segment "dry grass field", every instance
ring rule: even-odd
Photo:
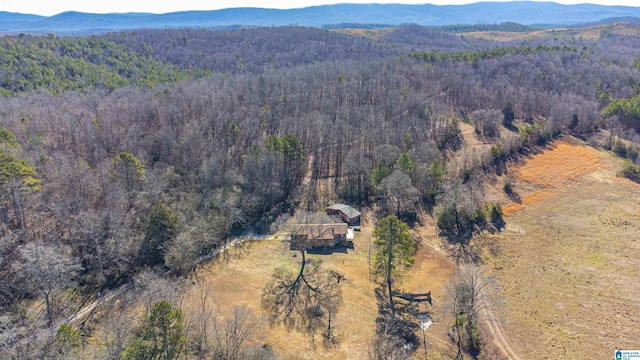
[[[547,29],[530,32],[516,32],[494,31],[490,31],[472,32],[459,34],[468,37],[497,41],[531,40],[543,38],[552,39],[562,39],[566,40],[574,38],[575,39],[581,38],[585,40],[594,40],[598,39],[600,35],[600,31],[603,26],[595,26],[586,28],[570,29],[563,28],[555,29]]]
[[[615,176],[622,162],[607,153],[587,146],[574,138],[563,138],[510,168],[521,202],[504,205],[507,228],[501,233],[486,235],[491,247],[485,258],[486,269],[497,278],[504,303],[493,311],[493,315],[502,325],[502,333],[515,353],[522,359],[606,358],[615,348],[637,348],[637,337],[640,288],[640,245],[637,241],[640,230],[639,185]],[[322,260],[325,266],[340,271],[347,279],[343,286],[344,305],[335,321],[343,342],[334,350],[312,349],[307,337],[278,325],[266,328],[261,341],[270,345],[286,359],[366,359],[377,310],[373,294],[374,284],[369,281],[367,244],[371,239],[372,224],[365,224],[362,232],[357,232],[353,251],[329,255],[310,255],[313,260]],[[214,293],[216,302],[223,312],[232,305],[246,304],[260,314],[260,292],[275,268],[285,266],[295,270],[297,258],[276,239],[253,242],[251,248],[236,261],[210,264],[198,271],[199,277]],[[455,267],[432,224],[412,230],[420,243],[415,265],[398,280],[397,287],[408,292],[432,291],[435,303],[432,309],[436,322],[427,333],[430,359],[448,358],[456,354],[447,334],[448,319],[437,306],[444,300],[445,287]]]
[[[493,31],[471,32],[458,34],[462,36],[495,41],[522,41],[538,39],[571,40],[581,39],[584,40],[596,40],[600,38],[603,29],[607,28],[610,33],[628,36],[640,36],[640,29],[634,23],[616,23],[607,25],[599,25],[582,28],[565,28],[547,29],[530,32],[513,32]]]
[[[342,288],[344,301],[335,323],[337,331],[341,336],[341,344],[334,350],[325,350],[320,346],[315,350],[311,348],[309,338],[295,331],[288,331],[282,326],[267,327],[262,337],[262,342],[271,345],[275,351],[286,359],[368,359],[368,348],[375,331],[374,321],[377,314],[377,305],[373,294],[375,284],[369,281],[368,262],[368,244],[371,239],[371,259],[374,255],[373,240],[371,234],[372,226],[365,224],[361,232],[356,232],[354,248],[347,253],[335,253],[331,255],[310,255],[311,259],[323,261],[324,266],[339,271],[347,277]],[[274,269],[283,266],[293,269],[297,266],[297,257],[292,257],[293,252],[285,248],[278,239],[251,242],[251,248],[236,261],[209,264],[198,271],[198,278],[214,293],[214,301],[223,313],[233,305],[247,305],[259,314],[263,312],[260,307],[260,294]],[[442,296],[443,288],[455,266],[445,255],[427,246],[428,239],[420,238],[422,245],[417,253],[415,266],[403,276],[398,285],[402,290],[420,292],[431,290],[437,305]],[[445,354],[455,351],[446,337],[446,322],[438,321],[428,330],[429,359],[446,358]],[[186,301],[197,298],[198,286],[193,286],[191,290],[193,294],[185,296]],[[430,230],[423,233],[436,233]]]
[[[559,140],[539,154],[529,159],[521,166],[511,170],[521,182],[521,187],[534,190],[521,195],[521,202],[507,204],[502,208],[505,216],[526,206],[541,201],[551,196],[557,196],[557,192],[563,190],[566,186],[576,182],[588,175],[597,176],[599,173],[602,179],[612,178],[616,175],[608,170],[607,166],[603,161],[603,155],[591,149],[567,140]]]
[[[518,354],[525,359],[598,359],[611,358],[615,349],[635,348],[639,347],[640,281],[640,186],[627,180],[615,177],[621,162],[607,153],[583,145],[576,140],[558,140],[544,151],[528,159],[516,169],[516,190],[521,192],[522,203],[505,206],[507,228],[504,232],[493,237],[499,249],[487,258],[487,264],[500,283],[505,302],[499,313],[512,344]]]
[[[503,303],[491,310],[488,328],[483,333],[496,344],[489,349],[488,358],[500,358],[501,351],[509,351],[514,359],[599,359],[611,357],[613,350],[619,348],[638,348],[640,281],[640,185],[615,176],[622,163],[608,153],[586,146],[578,140],[567,137],[556,141],[536,154],[510,166],[509,172],[515,179],[515,189],[522,201],[510,204],[501,189],[501,181],[488,182],[487,197],[504,204],[506,227],[501,233],[486,234],[480,247],[485,246],[483,258],[485,270],[496,277]],[[375,283],[369,279],[369,242],[373,259],[373,223],[365,219],[361,232],[356,232],[353,249],[328,255],[308,255],[313,261],[323,261],[324,266],[341,272],[347,278],[342,284],[344,303],[334,322],[342,343],[335,349],[312,348],[308,337],[279,325],[265,326],[257,342],[270,345],[283,359],[366,359],[375,328],[377,306],[374,295]],[[276,268],[285,266],[295,272],[299,260],[278,238],[250,242],[238,257],[203,265],[176,302],[184,309],[197,308],[202,288],[209,290],[219,314],[227,314],[233,305],[246,305],[259,314],[263,314],[260,304],[261,291]],[[439,238],[432,219],[427,217],[424,225],[411,230],[418,241],[415,265],[397,280],[396,286],[401,290],[418,293],[432,291],[434,306],[429,308],[436,322],[427,331],[429,359],[447,359],[455,356],[455,347],[447,335],[451,317],[444,314],[441,306],[446,298],[446,286],[456,266],[443,239]],[[472,147],[485,145],[474,139],[470,128],[464,128],[465,144]],[[420,348],[415,358],[422,359]]]
[[[394,28],[378,28],[374,29],[352,28],[342,28],[340,29],[330,30],[336,32],[354,36],[358,36],[367,38],[376,39],[386,34],[394,31]]]

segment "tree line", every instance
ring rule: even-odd
[[[445,25],[437,27],[438,30],[447,33],[455,33],[484,32],[488,31],[505,32],[531,32],[544,29],[545,27],[525,25],[513,22],[502,22],[504,23],[484,24],[463,24]]]

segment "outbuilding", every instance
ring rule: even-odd
[[[360,219],[361,213],[352,207],[348,205],[342,204],[335,204],[326,208],[326,212],[330,215],[339,215],[341,219],[350,225],[357,225],[360,223]]]

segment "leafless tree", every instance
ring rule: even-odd
[[[134,289],[138,295],[144,307],[145,313],[147,317],[152,307],[156,302],[165,300],[179,307],[181,305],[180,288],[183,284],[181,279],[172,278],[163,276],[162,272],[150,269],[146,269],[141,272],[133,279]]]
[[[189,302],[184,310],[185,316],[185,328],[193,354],[199,359],[205,359],[209,357],[213,349],[213,324],[217,315],[213,292],[202,279],[197,279],[195,284],[197,292],[193,301]]]
[[[193,238],[181,233],[169,243],[164,256],[164,263],[171,271],[174,275],[179,276],[184,275],[194,270],[198,256],[198,249]]]
[[[257,335],[262,328],[264,323],[262,318],[258,316],[251,310],[245,306],[234,306],[229,314],[223,319],[219,317],[213,321],[212,336],[213,358],[217,359],[226,360],[241,359],[245,357],[244,351],[249,342],[256,340]]]
[[[493,138],[500,138],[500,124],[503,118],[503,113],[499,110],[494,110],[496,109],[488,110],[483,109],[481,110],[474,111],[471,115],[476,133],[490,139]]]
[[[404,343],[401,338],[395,336],[390,328],[385,328],[377,332],[374,336],[368,348],[368,358],[371,360],[408,360],[413,358],[412,352],[404,348]]]
[[[297,274],[293,274],[282,268],[275,269],[271,280],[264,288],[262,294],[262,306],[268,312],[270,321],[274,323],[282,322],[289,327],[294,327],[302,330],[311,336],[312,346],[315,346],[315,334],[319,328],[326,326],[326,330],[323,335],[324,344],[336,343],[336,338],[334,332],[334,316],[342,302],[342,296],[340,282],[344,277],[338,272],[322,269],[322,262],[309,262],[306,257],[306,252],[315,246],[318,236],[323,235],[323,224],[332,220],[323,214],[303,213],[294,215],[290,222],[290,231],[288,239],[285,243],[297,250],[300,255],[300,269]]]
[[[104,344],[104,349],[103,358],[110,360],[119,360],[122,353],[131,339],[135,321],[134,317],[130,316],[122,315],[132,303],[127,296],[123,296],[116,302],[105,302],[105,308],[101,309],[102,317],[98,320],[102,328],[100,337]]]
[[[449,243],[457,246],[455,255],[458,261],[463,260],[476,260],[478,256],[477,251],[471,245],[471,240],[473,236],[483,229],[486,224],[485,214],[479,204],[471,199],[469,194],[474,192],[469,190],[469,185],[458,182],[451,181],[444,187],[444,191],[440,198],[440,204],[436,212],[437,218],[437,224],[441,235],[446,237]]]
[[[55,313],[53,309],[57,308],[60,293],[65,287],[72,284],[78,273],[82,269],[75,259],[71,257],[69,249],[63,246],[58,246],[44,243],[41,241],[36,241],[31,243],[26,244],[21,250],[22,261],[14,262],[14,271],[22,277],[24,281],[30,285],[34,291],[41,292],[45,302],[47,315],[47,322],[49,327],[53,326]]]
[[[394,205],[396,212],[396,217],[400,218],[401,214],[401,210],[412,210],[414,207],[417,199],[418,191],[412,184],[411,178],[405,173],[395,169],[390,175],[382,180],[379,186],[387,198],[388,201]]]
[[[215,303],[213,293],[206,283],[198,279],[195,284],[197,293],[194,301],[188,303],[185,309],[185,327],[193,355],[199,359],[239,360],[262,359],[270,359],[272,354],[266,348],[258,349],[255,345],[260,339],[260,334],[265,323],[264,319],[245,306],[234,306],[229,313],[220,312]]]
[[[458,351],[455,358],[462,359],[463,355],[463,349],[475,356],[480,353],[482,346],[480,332],[480,319],[496,302],[495,281],[493,277],[485,275],[479,266],[471,264],[464,264],[455,271],[447,288],[447,298],[444,304],[447,312],[453,315],[452,337],[456,343]]]

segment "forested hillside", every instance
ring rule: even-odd
[[[156,267],[176,275],[190,271],[198,258],[220,247],[233,234],[250,227],[257,232],[267,232],[272,221],[292,208],[321,210],[331,202],[343,202],[409,218],[417,212],[475,214],[486,208],[478,185],[503,170],[502,165],[565,133],[588,137],[604,128],[611,132],[610,141],[602,146],[613,147],[617,138],[637,141],[640,128],[640,38],[626,34],[627,26],[602,26],[600,39],[547,38],[515,43],[501,43],[455,36],[416,26],[403,27],[374,39],[298,27],[270,28],[219,32],[203,30],[140,30],[84,38],[7,36],[0,39],[0,181],[0,304],[6,315],[1,319],[0,352],[3,357],[54,358],[68,350],[45,332],[103,290],[129,283],[143,268]],[[471,124],[488,147],[462,154],[461,124]],[[35,299],[47,299],[39,316],[26,316]],[[109,356],[119,357],[118,349],[104,347]]]
[[[275,27],[273,28],[247,29],[236,31],[212,31],[188,29],[174,30],[146,30],[104,34],[99,37],[124,45],[139,52],[149,53],[155,59],[164,63],[170,63],[182,69],[208,69],[218,72],[241,73],[260,73],[268,69],[275,69],[306,65],[322,62],[351,59],[358,60],[383,57],[398,54],[385,43],[373,43],[364,39],[313,28],[295,27]]]
[[[160,83],[173,82],[194,76],[189,71],[177,71],[174,66],[155,61],[144,51],[135,51],[128,47],[95,38],[59,38],[52,35],[45,37],[21,36],[17,37],[3,37],[0,41],[0,66],[2,70],[0,77],[0,86],[3,96],[9,96],[24,92],[29,92],[39,88],[45,88],[53,94],[71,90],[84,90],[90,88],[102,88],[111,90],[129,85],[152,87]],[[195,73],[202,76],[202,72]]]

